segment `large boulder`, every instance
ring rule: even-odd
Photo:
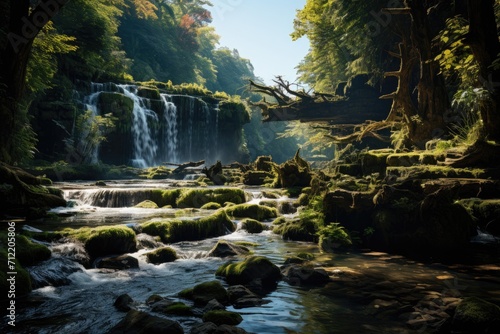
[[[310,266],[296,265],[289,265],[282,269],[283,279],[291,285],[300,286],[321,286],[329,282],[330,278],[327,272],[320,268],[315,268]]]
[[[249,218],[260,221],[277,217],[278,213],[277,209],[255,204],[241,204],[237,205],[233,205],[224,209],[227,214],[233,217],[240,218]]]
[[[228,311],[222,310],[216,310],[207,312],[203,316],[203,322],[209,322],[213,323],[217,325],[237,325],[243,321],[241,315],[235,312]]]
[[[156,264],[160,264],[168,262],[172,262],[176,260],[178,258],[177,255],[176,251],[170,247],[163,247],[155,250],[146,254],[147,260],[149,263]]]
[[[196,305],[205,306],[209,302],[214,299],[223,304],[228,304],[229,299],[228,294],[226,290],[219,281],[213,281],[205,282],[197,285],[193,288],[184,290],[179,293],[179,296],[185,298],[190,299],[194,301]]]
[[[266,289],[275,287],[277,282],[281,279],[281,273],[278,267],[266,258],[261,256],[252,256],[241,262],[229,264],[226,264],[218,268],[216,275],[219,276],[224,277],[230,285],[235,285],[239,284],[252,287],[258,287]]]
[[[452,322],[452,332],[455,333],[500,333],[500,308],[499,306],[476,297],[470,297],[464,299],[457,307]]]
[[[184,334],[184,331],[178,322],[150,315],[144,312],[134,310],[130,310],[122,321],[121,321],[108,332],[108,334],[162,334],[166,333],[173,334]]]

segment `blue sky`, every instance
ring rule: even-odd
[[[296,10],[304,7],[306,0],[210,0],[214,6],[210,8],[213,18],[212,24],[215,28],[217,34],[221,36],[220,45],[232,49],[237,49],[241,57],[249,59],[253,64],[255,74],[259,77],[263,78],[266,83],[270,84],[275,75],[281,75],[287,80],[291,82],[295,81],[297,76],[295,68],[306,55],[309,48],[309,43],[307,39],[303,38],[297,41],[292,41],[290,34],[293,30],[293,20],[296,14]]]

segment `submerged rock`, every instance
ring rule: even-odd
[[[122,255],[120,256],[103,258],[98,261],[96,265],[97,268],[102,268],[119,270],[132,269],[139,269],[139,264],[138,260],[134,257],[126,255]]]
[[[150,315],[144,312],[134,310],[130,310],[122,321],[121,321],[106,334],[160,334],[164,333],[175,334],[184,334],[184,331],[178,322]]]
[[[291,285],[304,286],[319,286],[323,285],[327,283],[331,280],[327,272],[320,268],[314,268],[309,266],[297,265],[289,265],[282,269],[283,279]]]
[[[197,285],[193,288],[192,293],[192,300],[198,305],[205,305],[209,302],[214,299],[223,304],[227,304],[229,300],[228,292],[222,285],[219,281],[209,281]]]
[[[203,316],[203,322],[209,322],[213,323],[217,325],[237,325],[243,321],[242,316],[238,313],[229,311],[221,310],[217,310],[213,311],[206,312]]]
[[[261,306],[262,305],[270,302],[269,300],[265,300],[260,297],[251,291],[243,285],[236,285],[230,286],[227,290],[229,295],[229,299],[232,305],[236,308],[241,308]]]
[[[120,311],[125,312],[127,312],[131,310],[131,306],[130,305],[134,302],[132,298],[127,294],[122,294],[116,299],[113,305]]]

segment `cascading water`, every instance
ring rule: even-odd
[[[103,93],[114,94],[125,96],[133,102],[133,108],[130,112],[130,129],[123,131],[123,124],[116,124],[122,133],[115,137],[114,143],[106,142],[108,146],[108,152],[117,153],[116,145],[120,145],[123,152],[120,157],[110,162],[110,157],[103,153],[100,155],[97,147],[92,154],[92,162],[96,162],[100,159],[105,162],[127,164],[142,168],[161,164],[166,162],[177,163],[192,161],[204,160],[210,163],[215,161],[218,148],[218,104],[209,105],[200,98],[182,95],[172,95],[161,93],[158,100],[144,97],[140,94],[138,86],[121,84],[102,84],[92,83],[91,88],[91,93],[82,99],[86,110],[90,110],[94,116],[110,113],[114,115],[118,108],[118,114],[126,114],[126,110],[119,103],[109,102],[103,103],[99,96]]]

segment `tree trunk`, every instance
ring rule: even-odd
[[[414,120],[410,124],[410,139],[416,146],[421,148],[425,146],[425,142],[431,139],[442,136],[446,131],[446,127],[443,116],[449,107],[449,102],[443,77],[439,74],[440,70],[439,65],[434,59],[431,42],[433,38],[431,32],[426,8],[422,0],[406,0],[405,3],[410,9],[412,21],[411,26],[411,38],[413,43],[419,54],[420,60],[420,78],[418,86],[418,114],[419,118]]]
[[[475,58],[478,62],[480,67],[480,80],[482,87],[490,92],[492,100],[481,109],[481,116],[484,126],[485,137],[500,142],[500,69],[495,69],[491,67],[494,60],[499,56],[500,50],[500,44],[498,36],[495,16],[494,11],[494,0],[467,0],[469,19],[469,31],[465,41],[471,48]]]
[[[70,0],[42,0],[30,13],[30,0],[10,0],[6,6],[7,10],[6,21],[0,23],[1,30],[7,32],[7,38],[3,39],[0,49],[0,161],[15,162],[11,154],[16,132],[20,127],[16,122],[17,114],[22,106],[23,99],[26,83],[26,69],[34,40],[43,26]]]

